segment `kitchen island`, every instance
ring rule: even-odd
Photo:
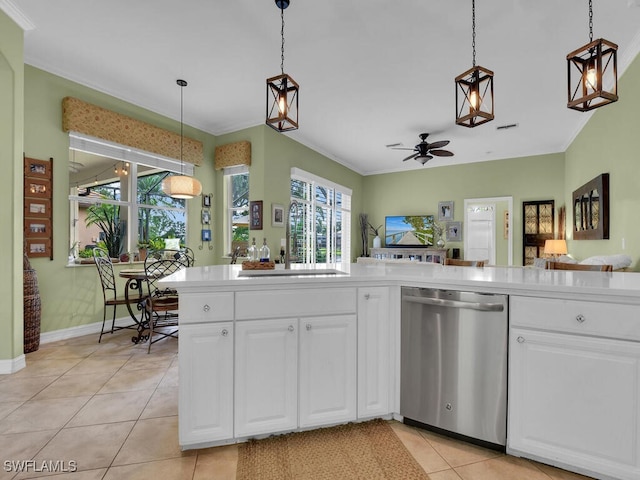
[[[243,278],[240,266],[216,266],[185,269],[164,281],[180,292],[180,325],[179,351],[180,373],[180,445],[185,449],[236,442],[268,435],[378,417],[399,417],[400,287],[411,286],[509,294],[509,402],[507,452],[602,478],[640,479],[640,275],[629,273],[605,273],[542,270],[512,267],[473,268],[444,266],[437,264],[378,264],[333,265],[327,272],[274,272]]]

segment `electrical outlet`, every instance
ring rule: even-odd
[[[622,250],[624,251],[626,247],[625,248],[626,242],[625,244],[625,239],[623,236],[622,241]]]

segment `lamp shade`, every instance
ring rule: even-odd
[[[174,175],[166,178],[162,181],[162,191],[173,198],[190,199],[200,195],[202,191],[202,186],[200,182],[193,177],[184,175]]]
[[[546,254],[558,255],[562,255],[567,254],[567,245],[565,240],[555,240],[551,239],[545,241],[544,252]]]

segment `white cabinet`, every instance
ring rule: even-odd
[[[297,372],[298,323],[296,319],[270,319],[236,322],[235,383],[235,437],[243,437],[292,430],[297,427],[297,395],[298,391]]]
[[[640,343],[631,341],[575,334],[577,328],[590,332],[598,331],[600,322],[627,321],[631,318],[613,320],[618,311],[625,312],[627,305],[590,304],[586,302],[569,302],[561,300],[546,300],[533,311],[527,308],[532,306],[531,300],[511,297],[512,327],[510,334],[508,452],[539,459],[580,472],[631,480],[640,478]],[[535,311],[543,316],[539,322],[545,330],[530,328]],[[556,302],[556,309],[549,308]],[[638,322],[637,314],[632,321]]]
[[[179,344],[180,359],[179,368],[179,440],[181,445],[195,445],[209,443],[213,441],[228,439],[233,437],[233,354],[234,338],[232,321],[212,324],[186,325],[180,327]]]
[[[309,427],[350,421],[356,419],[356,342],[357,328],[355,315],[341,315],[343,316],[311,317],[300,319],[299,348],[299,427]]]
[[[391,368],[391,331],[389,295],[389,287],[370,287],[358,289],[358,413],[358,418],[365,418],[386,415],[390,413],[390,398],[393,393],[390,380]]]

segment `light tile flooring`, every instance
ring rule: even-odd
[[[27,355],[27,367],[12,375],[0,375],[0,480],[51,477],[60,480],[190,479],[226,480],[236,478],[237,445],[182,452],[178,445],[178,391],[177,340],[170,338],[154,344],[151,354],[147,355],[146,345],[132,345],[131,331],[125,330],[112,335],[107,335],[99,345],[95,335],[42,345],[39,350]],[[432,480],[578,480],[584,477],[533,462],[505,455],[407,426],[392,421],[393,429]],[[17,473],[9,468],[18,461],[33,460],[26,472]],[[75,473],[60,473],[61,469],[71,470],[72,462],[78,467]]]

